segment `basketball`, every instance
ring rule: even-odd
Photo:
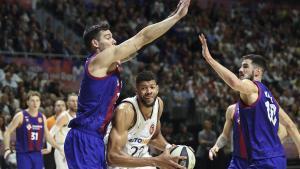
[[[187,168],[188,169],[193,169],[195,165],[195,157],[194,152],[190,147],[183,145],[178,145],[173,149],[171,150],[170,154],[173,156],[185,156],[188,158],[185,160],[179,160],[178,164],[179,164]]]

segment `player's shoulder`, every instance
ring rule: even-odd
[[[64,111],[60,114],[58,115],[60,116],[58,116],[56,121],[67,121],[68,119],[68,114],[69,112],[68,111]]]
[[[235,110],[236,106],[236,104],[232,104],[228,106],[227,109],[227,110],[232,112],[233,111]]]
[[[126,101],[121,103],[117,106],[116,111],[117,112],[131,112],[134,108],[133,109],[133,104],[130,102],[128,102]]]
[[[23,115],[24,117],[23,112],[24,111],[20,111],[16,113],[14,117],[14,119],[23,119]]]
[[[132,121],[134,118],[136,113],[134,108],[132,104],[129,102],[121,102],[123,103],[119,104],[115,110],[114,117],[113,116],[113,121],[117,121],[116,122],[120,121],[124,121],[125,118],[127,122],[130,121]]]

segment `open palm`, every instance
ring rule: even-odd
[[[202,45],[202,54],[205,59],[211,58],[211,57],[207,44],[206,39],[204,35],[205,34],[202,34],[198,36],[199,39]]]

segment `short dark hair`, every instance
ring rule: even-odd
[[[109,30],[110,26],[109,26],[108,22],[101,22],[101,23],[88,27],[84,30],[83,37],[84,43],[87,49],[90,50],[91,50],[91,43],[92,39],[96,38],[96,37],[100,31],[102,31]]]
[[[136,85],[137,85],[142,82],[144,81],[148,81],[155,80],[155,82],[157,82],[156,77],[151,71],[143,71],[139,73],[136,78]]]
[[[265,60],[263,56],[254,54],[249,54],[244,56],[243,55],[243,60],[244,60],[248,59],[252,61],[252,65],[253,64],[263,69],[264,72],[267,68],[266,60]]]

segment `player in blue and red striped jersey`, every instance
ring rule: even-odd
[[[238,127],[239,142],[239,147],[235,150],[235,154],[238,154],[248,161],[247,168],[263,168],[282,169],[286,168],[286,160],[284,150],[278,135],[279,121],[286,128],[287,132],[292,138],[296,145],[299,153],[300,153],[300,135],[296,126],[276,101],[268,88],[261,82],[263,74],[266,69],[266,60],[261,56],[252,54],[244,56],[242,60],[242,65],[239,71],[239,78],[233,73],[216,61],[210,54],[204,35],[203,34],[198,37],[202,44],[202,55],[208,63],[226,83],[228,85],[233,89],[240,92],[240,98],[237,104],[237,108],[239,115],[239,121],[240,125]],[[233,168],[239,168],[237,165]]]
[[[44,136],[48,142],[60,151],[63,156],[63,150],[59,148],[59,147],[49,133],[46,122],[46,118],[41,112],[37,112],[40,106],[40,94],[34,91],[30,91],[28,94],[27,101],[28,109],[23,110],[15,115],[13,119],[9,125],[4,135],[4,143],[5,149],[4,158],[7,159],[12,152],[10,145],[10,136],[16,129],[16,149],[17,165],[18,169],[42,169],[43,167],[42,149]]]
[[[147,26],[131,38],[118,45],[117,45],[110,30],[108,24],[103,24],[95,25],[86,29],[83,36],[84,41],[91,54],[87,59],[85,65],[83,79],[81,83],[78,100],[78,109],[76,117],[69,124],[70,130],[66,138],[64,148],[69,169],[106,169],[104,137],[107,126],[111,120],[115,102],[118,98],[121,88],[121,84],[119,68],[119,63],[127,61],[140,49],[164,34],[183,17],[187,14],[190,0],[180,0],[176,11],[171,16],[160,22]]]
[[[233,141],[232,139],[233,145],[233,149],[232,158],[229,165],[228,169],[234,169],[238,168],[243,169],[248,167],[249,166],[249,162],[247,159],[246,149],[244,136],[241,129],[240,118],[240,114],[238,105],[237,103],[229,106],[226,111],[226,118],[224,126],[223,131],[218,138],[214,146],[210,149],[209,153],[209,157],[212,161],[214,158],[214,156],[217,156],[218,151],[230,142],[227,140],[230,140],[231,136],[231,131],[233,134]],[[278,135],[282,143],[282,141],[287,136],[287,132],[286,129],[283,125],[279,124],[279,128]]]

